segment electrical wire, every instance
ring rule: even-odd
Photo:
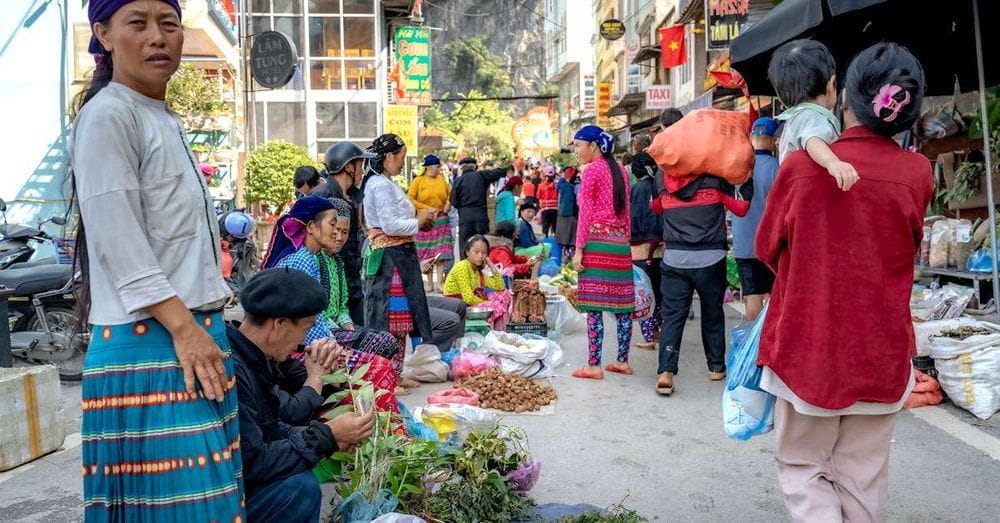
[[[568,29],[561,24],[557,22],[552,20],[545,16],[535,11],[529,7],[521,0],[516,0],[517,4],[530,12],[534,15],[543,19],[564,30]]]
[[[478,13],[464,12],[437,5],[427,0],[423,2],[430,6],[443,11],[448,12],[462,16],[473,17],[490,17],[505,14],[513,10],[513,8],[503,11],[488,13]]]

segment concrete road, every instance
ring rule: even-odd
[[[509,416],[505,422],[523,426],[530,436],[532,452],[543,462],[542,478],[532,494],[539,503],[590,504],[602,508],[621,501],[653,521],[779,521],[787,518],[776,476],[773,435],[765,435],[744,443],[728,440],[722,433],[720,407],[721,384],[707,381],[697,321],[688,322],[675,395],[665,399],[654,394],[655,352],[635,350],[632,358],[638,374],[628,377],[610,374],[601,383],[568,378],[570,371],[585,360],[586,340],[582,332],[567,337],[563,344],[568,362],[559,370],[565,377],[554,380],[560,397],[553,416]],[[952,406],[922,408],[899,415],[892,447],[889,521],[959,520],[964,521],[997,521],[1000,517],[1000,414],[983,423]],[[65,385],[64,389],[68,430],[66,449],[0,475],[0,521],[77,521],[82,519],[79,444],[79,385]],[[427,394],[446,387],[425,385],[402,400],[410,406],[421,404]],[[606,357],[613,357],[613,322],[607,321]]]

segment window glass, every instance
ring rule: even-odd
[[[251,5],[251,12],[256,13],[270,13],[270,0],[252,0]]]
[[[273,12],[275,13],[302,14],[302,0],[273,0]]]
[[[338,60],[310,60],[311,80],[311,89],[326,90],[343,89],[343,84],[342,61]]]
[[[341,139],[345,137],[346,122],[345,111],[345,104],[341,102],[321,102],[316,104],[316,134],[319,139]],[[325,151],[325,147],[321,150]]]
[[[374,57],[374,18],[344,18],[344,57]]]
[[[276,16],[274,19],[274,30],[281,32],[290,38],[295,46],[298,56],[305,56],[305,48],[303,43],[302,26],[302,17],[282,17]]]
[[[305,123],[305,108],[304,103],[294,102],[267,102],[267,140],[283,139],[299,145],[304,145],[306,141]]]
[[[309,0],[309,12],[312,14],[340,14],[340,0]]]
[[[341,30],[339,17],[309,17],[310,56],[315,57],[337,57],[342,55],[341,50]]]
[[[367,138],[374,139],[377,134],[377,103],[351,103],[348,105],[350,125],[349,134],[352,139]]]
[[[376,89],[375,66],[374,60],[350,60],[345,62],[345,69],[346,89],[351,90],[372,89]]]
[[[374,4],[373,0],[343,0],[343,7],[344,13],[357,14],[373,14],[374,10],[373,4]]]
[[[251,29],[253,34],[256,35],[271,29],[270,18],[266,16],[253,16],[252,19],[252,27]]]
[[[256,135],[256,143],[261,144],[265,142],[267,138],[265,132],[265,102],[258,102],[255,104],[254,123]]]

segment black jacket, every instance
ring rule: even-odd
[[[453,207],[458,210],[460,222],[488,222],[487,201],[487,193],[490,185],[505,177],[506,169],[496,169],[484,171],[470,171],[463,174],[453,186],[450,200]]]
[[[239,409],[240,435],[244,482],[248,494],[273,482],[312,469],[323,457],[337,450],[336,442],[328,426],[317,421],[312,421],[307,424],[293,426],[283,421],[281,397],[278,392],[288,379],[281,371],[278,364],[271,360],[235,327],[227,326],[227,337],[231,345],[236,374]],[[299,391],[282,390],[286,394],[296,397]]]
[[[650,209],[650,203],[656,196],[654,179],[651,175],[638,179],[631,188],[630,199],[631,223],[631,243],[636,244],[653,240],[661,241],[663,233],[662,220]]]
[[[352,213],[348,238],[339,254],[343,260],[348,289],[348,297],[355,299],[363,298],[363,291],[361,273],[362,258],[361,253],[361,223],[359,210],[363,201],[363,194],[358,188],[351,186],[348,190],[346,199],[339,183],[332,179],[327,182],[313,189],[309,194],[327,198],[338,198],[346,201],[351,205]]]
[[[711,175],[702,175],[682,186],[673,188],[667,187],[651,205],[654,212],[662,213],[664,242],[667,249],[694,251],[701,250],[727,250],[726,215],[727,210],[740,217],[744,216],[748,213],[753,192],[753,183],[745,183],[740,187],[738,197],[735,187],[722,179]],[[675,180],[671,180],[675,184],[680,184]]]

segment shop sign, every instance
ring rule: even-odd
[[[597,97],[597,125],[601,127],[606,128],[610,123],[610,118],[608,115],[612,105],[612,82],[600,82],[598,86]]]
[[[227,37],[233,44],[237,44],[237,9],[235,4],[236,0],[210,0],[209,5],[212,16],[224,31]]]
[[[264,87],[275,89],[284,87],[293,77],[297,64],[297,52],[293,43],[288,37],[278,31],[264,31],[257,36],[251,49],[251,73],[254,80]]]
[[[641,47],[639,41],[633,38],[629,38],[626,42],[625,47],[625,58],[626,64],[632,64],[635,58],[638,54]]]
[[[651,85],[646,88],[645,97],[645,110],[663,110],[672,107],[672,93],[670,85]]]
[[[406,157],[416,157],[417,153],[418,139],[417,106],[413,105],[386,105],[384,109],[384,132],[398,135],[405,142],[407,149]]]
[[[596,95],[595,74],[588,74],[583,76],[582,85],[583,103],[582,102],[583,111],[588,112],[594,111],[596,106]]]
[[[705,0],[706,4],[705,11],[707,15],[707,49],[712,50],[719,50],[728,48],[732,40],[739,36],[747,22],[750,0]]]
[[[395,61],[401,65],[397,78],[397,92],[401,94],[396,101],[400,104],[408,105],[431,106],[431,60],[430,29],[423,27],[402,26],[395,29]]]
[[[604,21],[600,25],[600,33],[601,37],[607,40],[612,41],[620,39],[625,35],[626,29],[624,23],[616,19],[609,19]]]

